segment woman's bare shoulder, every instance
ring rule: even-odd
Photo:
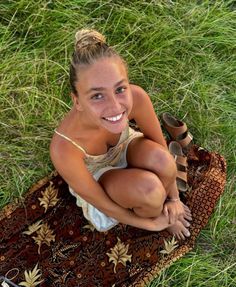
[[[143,88],[139,86],[134,84],[130,84],[130,87],[133,99],[133,107],[129,117],[129,119],[133,119],[137,110],[139,110],[145,103],[149,98],[148,94],[147,94]]]
[[[136,94],[135,95],[139,94],[146,93],[142,87],[138,85],[134,84],[130,84],[130,86],[132,94]]]
[[[140,104],[144,101],[148,99],[146,98],[149,98],[148,94],[146,92],[143,88],[139,86],[134,84],[130,84],[130,87],[133,98],[134,104]]]
[[[59,170],[64,169],[69,164],[71,160],[76,158],[77,162],[83,162],[84,156],[85,155],[83,151],[77,148],[70,142],[59,135],[55,133],[54,132],[50,145],[50,156],[53,163],[56,169]]]
[[[81,187],[77,185],[77,182],[83,181],[85,184],[86,182],[85,178],[88,173],[88,171],[84,161],[85,153],[70,142],[56,134],[54,134],[51,141],[50,148],[50,154],[51,160],[55,168],[68,184],[70,186],[74,187],[74,190],[82,192]]]

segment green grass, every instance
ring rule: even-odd
[[[104,33],[110,44],[114,45],[128,62],[131,82],[141,85],[149,94],[158,113],[168,111],[185,120],[195,139],[196,143],[210,150],[214,150],[225,156],[228,166],[227,184],[226,189],[208,225],[202,232],[193,251],[164,271],[152,282],[149,286],[211,286],[236,287],[236,247],[235,243],[236,233],[235,215],[236,209],[235,177],[236,149],[236,56],[236,17],[234,1],[183,1],[158,0],[148,1],[111,1],[59,0],[55,1],[31,0],[6,0],[0,2],[0,125],[0,207],[22,196],[31,185],[53,169],[49,156],[48,148],[53,131],[65,112],[69,110],[70,103],[68,73],[68,66],[73,45],[73,38],[76,30],[83,27],[93,27]]]

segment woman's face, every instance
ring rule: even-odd
[[[98,60],[91,65],[79,69],[79,80],[76,85],[77,90],[79,97],[74,97],[74,102],[77,110],[81,112],[83,119],[85,119],[87,124],[94,127],[102,127],[111,132],[112,133],[121,133],[125,128],[127,124],[129,114],[132,108],[132,97],[127,74],[126,67],[118,57],[113,57],[111,58],[103,58]]]

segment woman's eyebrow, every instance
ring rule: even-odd
[[[93,87],[86,91],[86,94],[88,94],[92,92],[93,91],[101,91],[105,89],[102,87]]]
[[[88,94],[93,91],[101,91],[106,89],[103,87],[93,87],[91,88],[87,91],[86,90],[86,94]],[[121,80],[117,82],[114,86],[115,87],[119,86],[121,84],[123,84],[121,83],[128,81],[125,79],[121,79]]]
[[[123,79],[121,80],[114,85],[114,87],[117,87],[118,86],[124,82],[128,81],[125,79]]]

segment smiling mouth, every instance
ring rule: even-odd
[[[115,116],[109,117],[103,117],[103,119],[105,119],[107,121],[111,122],[115,122],[119,121],[122,117],[124,113],[124,112]]]

